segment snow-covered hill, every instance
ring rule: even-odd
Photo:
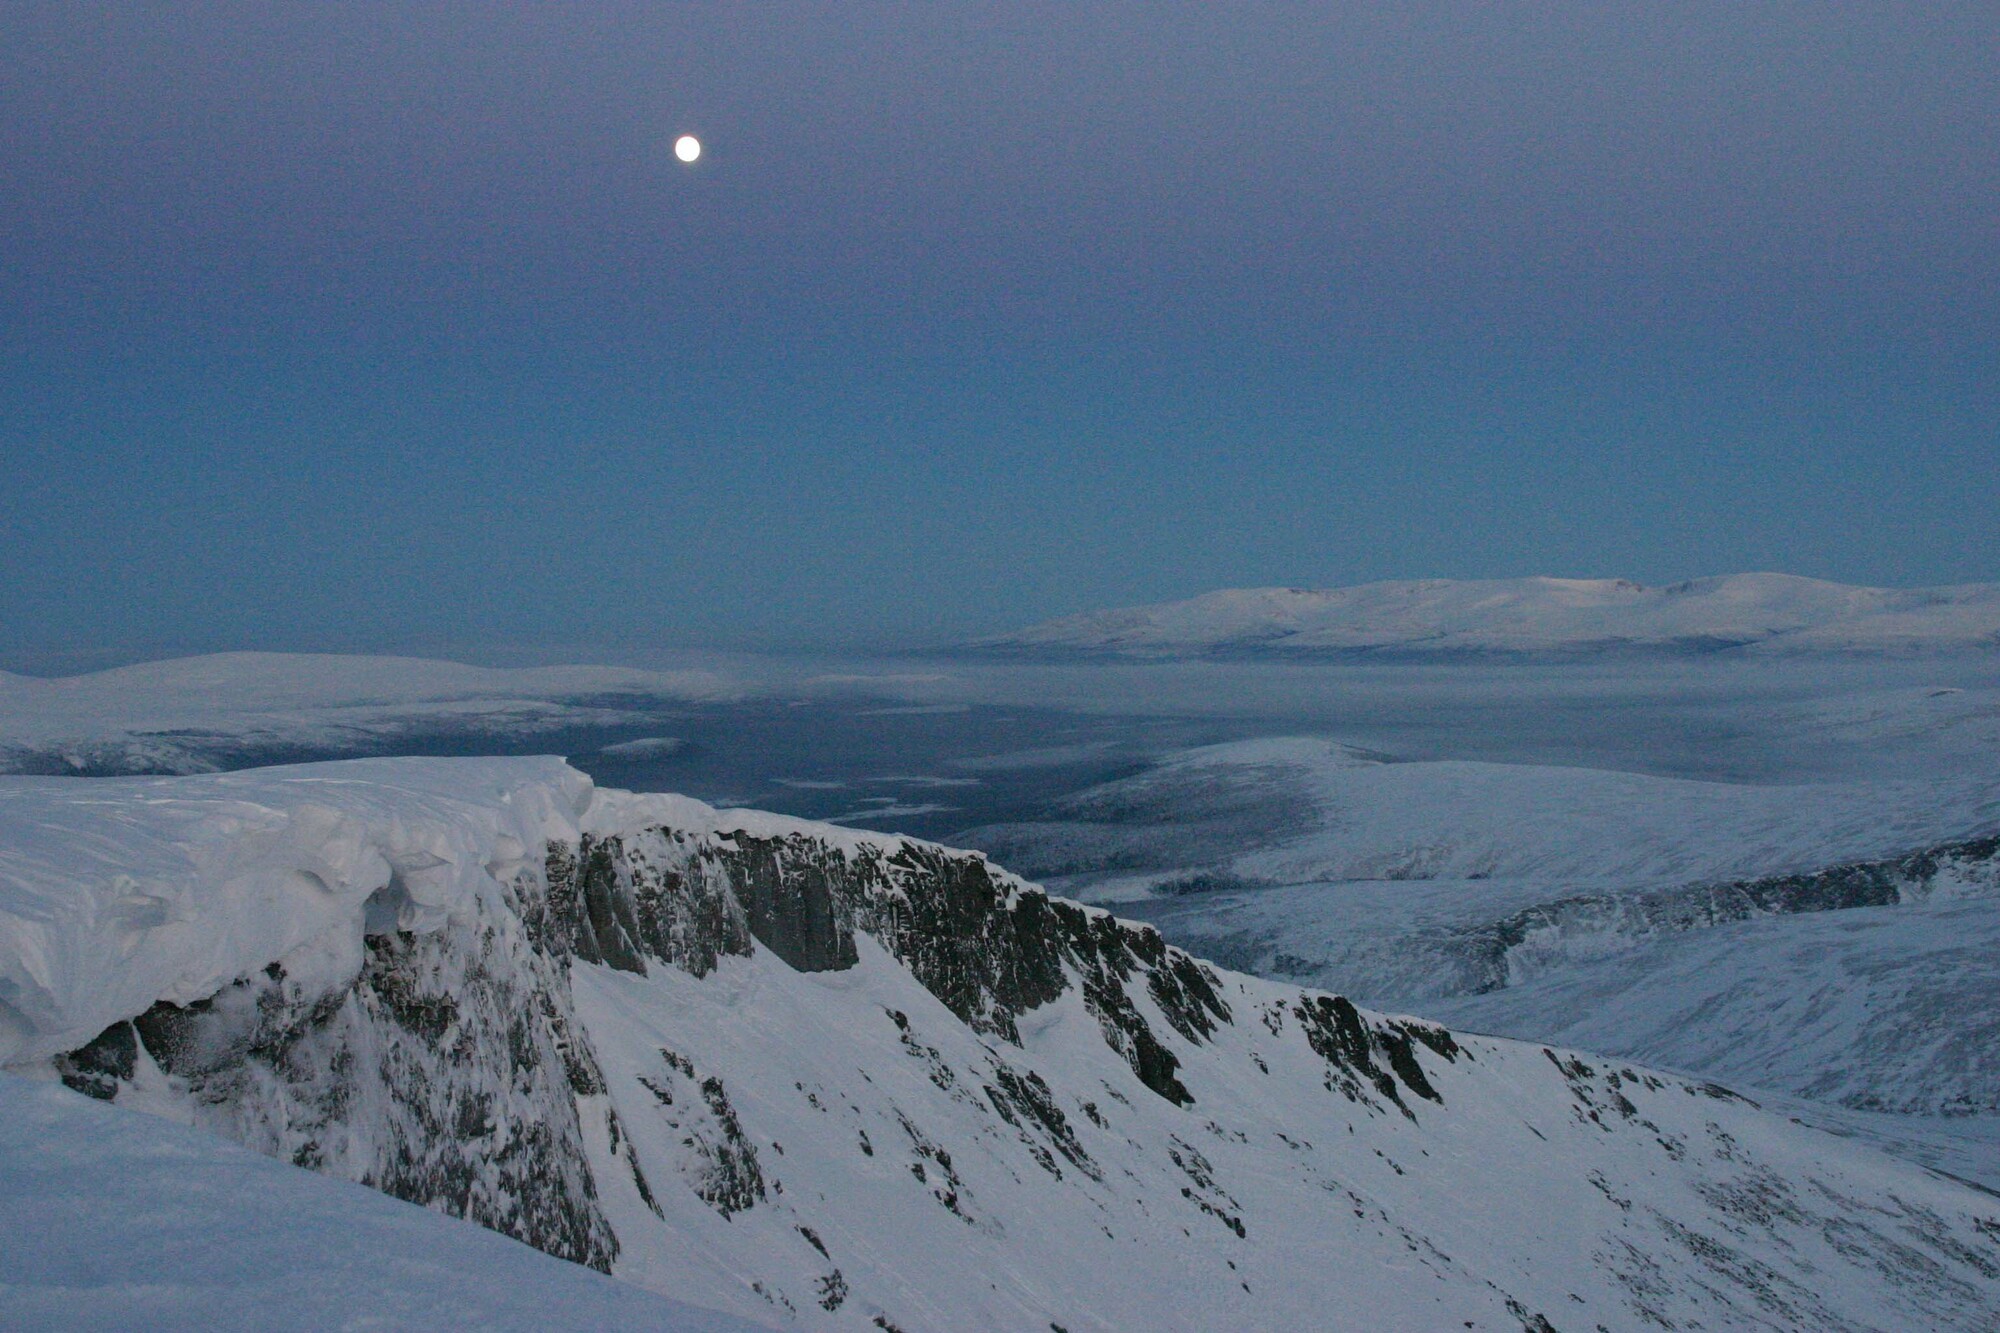
[[[1761,654],[1822,653],[1904,654],[2000,649],[2000,584],[1900,590],[1851,586],[1785,575],[1759,573],[1705,578],[1659,588],[1615,579],[1555,579],[1389,581],[1329,590],[1282,588],[1223,590],[1185,601],[1073,615],[969,645],[976,652],[1022,655],[1109,655],[1164,658],[1218,655],[1540,655],[1566,657],[1625,652],[1696,653],[1736,650]]]
[[[481,739],[526,737],[580,725],[614,725],[643,719],[658,704],[727,699],[739,691],[726,677],[702,670],[660,672],[588,666],[500,670],[415,658],[241,652],[152,662],[72,677],[44,678],[0,673],[0,773],[188,773],[307,757],[359,754],[388,748],[413,734]]]
[[[1037,821],[968,831],[998,858],[1094,902],[1112,902],[1201,887],[1172,882],[1198,870],[1248,884],[1288,885],[1342,881],[1495,880],[1623,890],[1815,868],[1836,861],[1896,853],[2000,827],[2000,775],[1779,785],[1684,780],[1590,768],[1448,760],[1397,763],[1320,737],[1271,737],[1176,752],[1142,773],[1065,797]]]
[[[2000,1188],[2000,1109],[1989,1059],[2000,971],[2000,777],[1767,786],[1665,779],[1588,769],[1458,762],[1389,763],[1324,739],[1274,738],[1181,752],[1145,773],[1075,795],[1043,821],[974,831],[977,843],[1034,873],[1064,875],[1063,889],[1147,919],[1183,947],[1256,973],[1340,989],[1364,1003],[1429,1012],[1477,1030],[1580,1046],[1805,1098],[1838,1117],[1880,1114],[1862,1127],[1875,1138]]]
[[[0,1060],[486,1225],[676,1298],[784,1325],[853,1329],[1438,1328],[1985,1329],[2000,1318],[2000,1213],[1991,1197],[1768,1113],[1714,1086],[1597,1059],[1363,1012],[1336,997],[1217,970],[1165,945],[1154,931],[1049,897],[968,852],[687,801],[599,791],[556,761],[400,760],[152,780],[7,779],[0,787]]]
[[[1476,1030],[1570,1044],[1796,1097],[1792,1113],[1857,1134],[1910,1157],[2000,1189],[2000,858],[1983,846],[1974,893],[1785,915],[1749,915],[1696,929],[1603,929],[1566,932],[1558,925],[1523,941],[1527,964],[1506,985],[1428,1002],[1425,1009]]]

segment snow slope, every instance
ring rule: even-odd
[[[2000,1070],[1993,1062],[2000,1045],[2000,859],[1990,839],[1966,845],[1974,854],[1928,878],[1894,870],[1910,857],[1802,875],[1636,894],[1550,896],[1550,887],[1516,881],[1376,881],[1191,895],[1144,906],[1143,914],[1175,939],[1260,969],[1342,988],[1366,1003],[1412,1008],[1472,1030],[1571,1045],[1882,1117],[1872,1128],[1878,1141],[1901,1137],[1920,1147],[1941,1135],[1985,1142],[2000,1128]],[[2000,1188],[2000,1155],[1980,1147],[1981,1159],[1950,1168]]]
[[[1588,654],[1616,651],[1699,652],[1742,647],[1761,653],[1910,653],[1946,650],[1989,650],[2000,645],[2000,584],[1903,590],[1857,587],[1785,575],[1758,573],[1705,578],[1659,588],[1616,579],[1555,579],[1391,581],[1330,590],[1279,588],[1224,590],[1183,601],[1070,616],[970,645],[977,651],[1169,657],[1221,654]]]
[[[1782,1091],[1800,1100],[1803,1115],[1820,1106],[1874,1116],[1854,1123],[1855,1133],[2000,1189],[2000,900],[1968,897],[1724,923],[1708,930],[1657,934],[1607,958],[1579,958],[1488,992],[1435,1000],[1426,1008],[1449,1021],[1477,1030],[1581,1046],[1663,1067],[1701,1072],[1738,1086]]]
[[[967,831],[979,846],[1094,902],[1142,899],[1197,867],[1257,886],[1372,880],[1510,880],[1574,889],[1599,886],[1623,890],[1810,868],[1841,860],[1894,853],[2000,827],[2000,775],[1917,780],[1771,785],[1683,780],[1598,769],[1466,761],[1391,762],[1336,742],[1310,737],[1272,737],[1177,752],[1141,774],[1063,798],[1041,821]]]
[[[0,772],[51,773],[199,772],[302,754],[349,754],[381,748],[415,732],[480,737],[533,735],[568,726],[639,721],[658,703],[732,698],[739,690],[728,679],[708,671],[653,672],[609,667],[495,669],[413,658],[243,652],[152,662],[66,678],[37,678],[0,672]]]
[[[1386,764],[1327,740],[1275,738],[1183,752],[1144,774],[1070,798],[1049,822],[977,831],[980,843],[1036,872],[1069,872],[1068,889],[1149,920],[1179,945],[1249,971],[1338,988],[1365,1003],[1421,1011],[1476,1030],[1578,1046],[1802,1098],[1832,1122],[1856,1116],[1868,1137],[2000,1188],[2000,1105],[1988,1053],[2000,1039],[1990,1020],[2000,988],[2000,778],[1772,786],[1681,781],[1586,769],[1450,762]]]
[[[1559,1051],[1369,1014],[1327,995],[1216,970],[1165,946],[1154,932],[1048,897],[970,852],[680,800],[597,791],[556,761],[363,761],[178,779],[0,781],[0,846],[28,849],[0,867],[0,989],[13,1011],[9,1062],[484,1224],[680,1299],[799,1327],[872,1329],[1311,1327],[1985,1329],[2000,1318],[2000,1213],[1989,1196],[1770,1114],[1716,1087]]]
[[[442,1328],[540,1331],[621,1329],[682,1333],[748,1333],[756,1325],[675,1302],[557,1260],[482,1228],[289,1166],[207,1134],[103,1106],[57,1085],[0,1073],[0,1321],[9,1329],[178,1331],[379,1329],[421,1333]]]

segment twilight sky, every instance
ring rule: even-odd
[[[235,647],[466,650],[495,645],[885,645],[942,641],[1066,612],[1237,586],[1545,573],[1661,581],[1754,568],[1897,586],[2000,578],[2000,9],[1982,3],[1108,4],[47,4],[12,0],[0,22],[0,667]],[[707,145],[692,168],[670,151],[683,131]]]

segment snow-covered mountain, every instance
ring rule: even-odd
[[[1768,1113],[1718,1087],[1598,1059],[1360,1011],[1338,997],[1211,968],[1146,929],[1049,896],[967,852],[684,800],[600,791],[557,761],[393,760],[166,779],[0,781],[0,1062],[481,1223],[663,1294],[781,1326],[906,1330],[983,1328],[1984,1329],[2000,1318],[2000,1211],[1990,1196]]]
[[[74,677],[40,678],[0,672],[0,773],[97,774],[188,773],[293,759],[360,754],[382,750],[413,734],[480,739],[528,737],[578,725],[614,725],[643,720],[658,704],[729,699],[740,691],[728,678],[703,669],[661,672],[598,666],[498,669],[416,658],[241,652],[143,663]]]
[[[1569,1044],[1726,1080],[1736,1087],[1787,1094],[1791,1113],[1994,1188],[2000,1188],[2000,844],[1988,839],[1879,866],[1863,866],[1681,895],[1679,901],[1579,900],[1531,909],[1460,938],[1467,954],[1491,958],[1508,970],[1488,988],[1426,1002],[1425,1010],[1476,1030]],[[1799,893],[1791,902],[1758,897],[1760,887]]]
[[[970,831],[975,843],[1079,896],[1142,917],[1183,947],[1253,973],[1340,989],[1363,1003],[1413,1009],[1482,1031],[1568,1044],[1801,1097],[1832,1117],[1875,1116],[1856,1131],[2000,1188],[2000,1070],[1988,1053],[2000,1048],[2000,777],[1774,785],[1685,781],[1581,768],[1454,761],[1389,762],[1328,740],[1290,737],[1207,747],[1174,755],[1147,772],[1070,796],[1039,821]]]
[[[1653,588],[1622,579],[1396,580],[1328,590],[1277,588],[1225,590],[1183,601],[1070,616],[968,645],[972,651],[1009,655],[1103,655],[1162,658],[1226,655],[1303,655],[1452,656],[1484,654],[1569,657],[1613,653],[1707,653],[1731,649],[1761,655],[1803,653],[1907,654],[2000,649],[2000,584],[1902,590],[1859,587],[1779,574],[1757,573],[1699,579]]]

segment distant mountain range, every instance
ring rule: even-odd
[[[1860,587],[1780,574],[1750,572],[1652,587],[1621,579],[1401,580],[1332,589],[1267,588],[1221,590],[1188,600],[1069,616],[966,645],[974,654],[1010,656],[1115,656],[1145,658],[1338,655],[1419,656],[1493,655],[1575,657],[1625,653],[1786,655],[1814,653],[1904,655],[2000,649],[2000,583],[1907,589]]]

